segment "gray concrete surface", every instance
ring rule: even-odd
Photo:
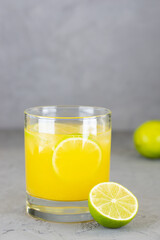
[[[160,190],[159,188],[160,176],[159,172],[160,168],[160,160],[148,160],[139,156],[133,148],[132,143],[132,137],[131,133],[113,133],[111,165],[111,180],[120,183],[130,189],[137,197],[139,201],[139,211],[135,219],[129,224],[119,229],[108,229],[101,226],[95,222],[74,224],[62,224],[45,222],[31,218],[25,214],[25,187],[24,164],[23,141],[23,133],[19,131],[0,131],[0,240],[54,240],[52,239],[60,240],[81,240],[79,239],[88,240],[106,239],[113,240],[134,240],[138,239],[143,240],[160,240]]]
[[[0,128],[23,128],[23,108],[39,105],[71,104],[104,106],[112,109],[113,113],[113,123],[114,129],[125,130],[133,129],[142,122],[154,118],[160,118],[160,96],[159,92],[160,86],[160,19],[159,15],[160,11],[160,0],[154,0],[67,0],[0,0],[0,110],[1,114],[0,119]]]

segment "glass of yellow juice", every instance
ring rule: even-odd
[[[24,130],[25,138],[26,192],[26,205],[27,213],[35,217],[50,221],[63,222],[78,222],[91,220],[92,218],[89,212],[87,198],[92,187],[99,183],[109,181],[110,163],[111,135],[111,110],[99,107],[77,106],[41,106],[30,108],[25,110],[25,126]]]

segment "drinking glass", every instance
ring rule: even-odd
[[[25,125],[24,129],[25,139],[26,193],[26,212],[34,217],[50,221],[63,222],[78,222],[91,220],[92,218],[89,212],[87,198],[88,200],[89,191],[98,183],[109,181],[110,163],[111,133],[111,110],[101,107],[81,106],[41,106],[30,108],[25,110]]]

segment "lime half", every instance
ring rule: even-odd
[[[99,184],[92,188],[92,189],[89,194],[89,201],[88,201],[90,213],[97,222],[105,227],[112,228],[118,228],[125,225],[131,221],[135,216],[137,214],[138,208],[138,201],[137,199],[131,192],[121,185],[117,183],[111,182],[105,182]]]

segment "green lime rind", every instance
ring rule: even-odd
[[[133,135],[133,139],[134,145],[138,153],[147,158],[154,159],[160,158],[160,121],[156,120],[151,120],[153,121],[148,121],[139,126],[135,131]]]
[[[90,201],[90,199],[88,202],[89,210],[91,214],[95,221],[96,221],[101,225],[108,228],[119,228],[129,223],[136,215],[138,211],[138,208],[137,211],[133,217],[128,220],[117,220],[119,219],[115,220],[114,218],[114,220],[105,216],[101,215],[93,206]]]
[[[137,207],[136,211],[132,217],[128,219],[116,219],[103,214],[104,213],[100,213],[94,205],[95,204],[92,204],[91,198],[91,194],[90,194],[92,190],[91,190],[89,194],[88,203],[89,210],[91,214],[95,221],[96,221],[101,225],[105,227],[114,229],[115,228],[119,228],[126,225],[127,224],[133,220],[133,219],[136,215],[138,211],[138,209],[139,207],[137,198],[135,197],[133,193],[132,193],[128,190],[131,194],[133,196],[134,196],[137,202]],[[121,186],[123,187],[122,184]]]

